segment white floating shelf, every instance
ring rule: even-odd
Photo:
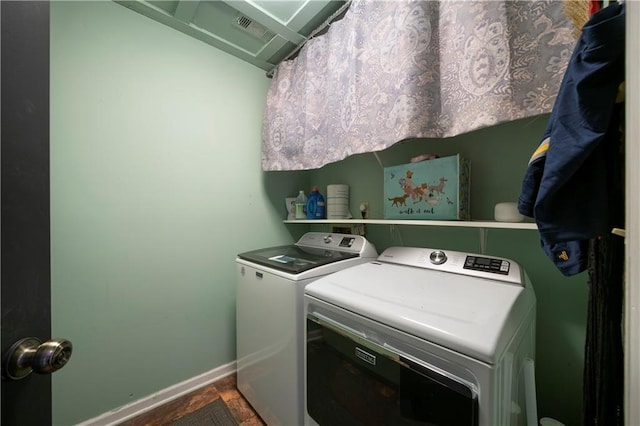
[[[430,220],[403,220],[381,219],[333,219],[313,220],[305,219],[303,220],[285,220],[284,223],[295,224],[360,224],[383,225],[399,225],[422,226],[455,227],[480,228],[514,229],[537,230],[537,224],[529,222],[508,222],[486,221],[452,221]]]

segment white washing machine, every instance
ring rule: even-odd
[[[535,294],[528,277],[515,261],[507,259],[458,252],[421,248],[393,247],[386,250],[374,261],[343,270],[317,280],[305,288],[306,339],[305,358],[305,424],[336,425],[482,425],[491,426],[536,423],[535,384],[532,374],[535,349]]]
[[[376,259],[378,255],[374,246],[362,236],[354,235],[311,232],[302,236],[295,244],[257,250],[237,255],[237,382],[238,388],[261,417],[270,425],[298,426],[302,424],[304,419],[303,380],[304,324],[303,294],[305,286],[316,279],[343,269]]]

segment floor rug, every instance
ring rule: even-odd
[[[237,422],[228,408],[222,400],[219,397],[218,399],[202,408],[187,415],[171,423],[170,426],[238,426]]]

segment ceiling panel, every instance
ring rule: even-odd
[[[119,4],[209,44],[267,71],[272,71],[275,65],[305,42],[308,36],[348,2],[340,0],[287,0],[283,1],[269,0],[258,1],[244,0],[211,0],[195,1],[191,0],[177,1],[114,0]]]
[[[297,14],[299,10],[305,6],[309,2],[297,1],[253,1],[252,3],[254,7],[263,9],[273,17],[280,20],[284,23],[288,22]]]

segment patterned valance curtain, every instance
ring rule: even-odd
[[[380,151],[406,138],[446,138],[498,123],[550,112],[575,43],[574,26],[563,14],[563,1],[388,1],[354,0],[343,19],[333,23],[327,32],[308,41],[295,59],[283,62],[276,68],[269,90],[264,114],[262,164],[263,170],[295,170],[314,169],[357,153]]]

